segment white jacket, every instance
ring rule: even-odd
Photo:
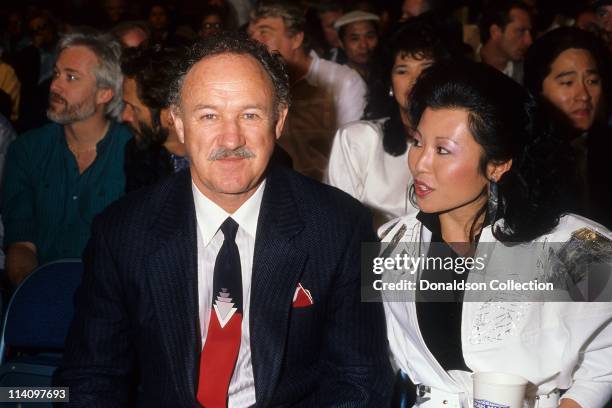
[[[361,121],[353,122],[340,128],[335,135],[329,161],[326,182],[346,192],[361,202],[373,211],[374,225],[379,226],[395,218],[410,213],[416,213],[416,209],[411,205],[408,199],[408,186],[412,184],[412,177],[408,168],[407,158],[409,146],[401,156],[394,156],[386,152],[383,145],[383,127],[384,120],[376,121]]]
[[[489,302],[463,302],[461,337],[463,357],[468,367],[474,372],[495,371],[519,375],[529,380],[527,406],[533,406],[535,396],[548,394],[557,389],[569,389],[562,398],[572,398],[584,408],[602,408],[612,395],[612,302]],[[389,341],[395,364],[408,375],[414,384],[422,384],[471,399],[472,389],[470,373],[459,371],[448,373],[441,367],[424,343],[418,324],[415,302],[384,301]],[[599,244],[603,242],[608,262],[612,256],[611,233],[602,226],[579,216],[566,215],[552,232],[535,240],[543,255],[550,257],[549,242],[565,243],[578,234],[582,237],[597,237]],[[432,234],[412,214],[388,223],[380,228],[383,242],[429,243]],[[502,264],[494,255],[486,266],[485,276],[492,270],[512,270],[513,264],[505,259]],[[492,235],[490,226],[482,230],[476,257],[482,242],[491,242],[495,248],[503,247]],[[468,282],[479,278],[469,273]],[[383,292],[383,298],[389,300],[388,293]],[[523,259],[514,259],[519,264]]]

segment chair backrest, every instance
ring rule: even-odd
[[[32,349],[53,349],[62,350],[69,326],[74,314],[74,294],[81,281],[83,268],[81,261],[76,259],[67,259],[52,262],[41,266],[32,272],[15,291],[7,307],[0,343],[0,362],[4,362],[5,354],[5,347],[16,347]]]

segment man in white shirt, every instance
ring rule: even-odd
[[[476,51],[476,59],[492,66],[522,84],[523,80],[523,60],[526,52],[533,41],[531,33],[532,27],[531,9],[521,1],[511,0],[498,1],[494,2],[484,11],[479,27],[482,46]]]
[[[336,105],[336,116],[338,128],[349,122],[361,119],[366,103],[367,86],[357,72],[349,67],[319,58],[315,52],[311,50],[305,32],[305,21],[303,15],[303,11],[299,5],[282,1],[274,1],[263,4],[256,8],[252,14],[248,32],[252,38],[265,44],[270,51],[278,51],[287,63],[290,77],[291,85],[303,78],[311,85],[325,87],[331,91]]]
[[[193,46],[177,64],[177,78],[172,85],[172,114],[179,139],[184,143],[190,159],[190,170],[178,173],[158,185],[127,196],[98,218],[85,257],[85,275],[77,296],[76,313],[67,342],[64,364],[56,372],[55,384],[70,387],[70,406],[123,406],[133,403],[142,406],[204,407],[295,406],[386,406],[391,381],[381,304],[360,303],[359,261],[361,241],[374,240],[369,212],[345,194],[270,163],[275,141],[281,134],[289,106],[288,79],[281,60],[272,56],[263,46],[237,35],[213,36]],[[138,383],[140,392],[135,396],[131,384]]]
[[[290,78],[292,105],[289,112],[283,135],[279,142],[292,158],[295,171],[321,181],[326,170],[334,134],[341,125],[361,119],[366,103],[366,85],[357,72],[350,68],[319,58],[314,52],[309,50],[308,38],[305,34],[305,21],[303,9],[299,4],[282,1],[261,3],[252,13],[248,32],[252,38],[266,45],[270,51],[278,51],[286,63]]]

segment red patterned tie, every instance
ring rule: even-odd
[[[224,235],[224,242],[217,256],[214,269],[213,292],[212,307],[205,344],[200,357],[199,381],[197,395],[198,402],[205,408],[216,408],[227,407],[229,385],[235,368],[240,346],[243,313],[242,302],[242,281],[239,251],[235,241],[238,225],[234,220],[227,218],[220,228]]]

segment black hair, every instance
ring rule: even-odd
[[[277,53],[270,53],[264,45],[250,38],[243,32],[222,32],[207,37],[184,49],[180,56],[173,64],[176,68],[174,76],[170,84],[169,100],[171,105],[180,108],[180,97],[185,77],[195,64],[207,57],[224,54],[246,55],[255,59],[264,70],[271,83],[274,96],[275,108],[275,114],[279,114],[282,107],[288,107],[290,102],[289,85],[289,78],[282,57]]]
[[[607,90],[609,86],[609,54],[599,39],[594,35],[589,32],[573,27],[562,27],[551,31],[545,34],[533,43],[527,52],[524,65],[524,85],[534,94],[540,94],[542,91],[542,86],[545,79],[551,72],[551,67],[554,62],[561,53],[569,49],[582,49],[588,51],[596,62],[599,73],[602,83],[602,89]]]
[[[313,3],[311,7],[319,13],[322,13],[334,11],[343,12],[345,7],[342,1],[331,1],[326,1],[315,3]]]
[[[174,64],[178,51],[172,48],[164,48],[158,45],[148,47],[130,48],[123,51],[121,66],[124,77],[135,80],[138,97],[149,110],[152,118],[151,126],[144,123],[139,123],[139,136],[133,138],[126,144],[124,158],[124,169],[126,177],[126,193],[147,185],[152,184],[173,171],[169,153],[164,146],[168,136],[168,130],[161,126],[161,110],[170,107],[170,82],[175,78]]]
[[[400,116],[400,109],[394,97],[389,95],[389,90],[391,86],[391,71],[395,58],[399,55],[406,55],[418,60],[425,59],[430,59],[435,62],[451,58],[453,54],[449,39],[441,34],[445,32],[441,21],[432,13],[427,13],[411,19],[401,25],[390,38],[389,54],[392,60],[386,72],[381,76],[383,83],[379,92],[368,94],[368,102],[364,114],[364,119],[379,119],[388,117],[383,126],[383,147],[385,152],[394,156],[399,156],[405,153],[408,145],[406,137],[406,130]]]
[[[170,107],[170,84],[176,75],[174,67],[174,62],[178,54],[178,50],[171,48],[165,48],[158,45],[149,47],[128,49],[124,50],[122,56],[121,67],[124,77],[135,80],[137,92],[139,98],[150,111],[154,129],[160,128],[160,114],[161,110]],[[146,144],[160,145],[164,143],[165,140],[154,140],[146,141]]]
[[[532,11],[530,7],[521,1],[513,0],[495,0],[490,2],[490,5],[484,10],[479,22],[479,26],[481,42],[484,45],[490,40],[490,27],[497,24],[503,31],[510,22],[511,24],[510,12],[514,9],[521,9],[532,15]]]
[[[512,167],[498,180],[499,194],[499,207],[494,217],[489,213],[491,225],[503,217],[505,227],[493,229],[494,237],[503,242],[523,242],[532,240],[550,231],[557,225],[562,212],[559,202],[565,177],[564,155],[560,139],[554,134],[548,117],[534,97],[520,85],[497,70],[485,64],[465,61],[440,62],[425,70],[412,91],[410,113],[411,120],[415,127],[419,122],[425,109],[460,109],[468,112],[468,125],[471,133],[484,152],[479,163],[480,171],[485,175],[488,163],[502,163],[512,159]],[[488,210],[486,204],[476,213],[470,232],[470,240],[474,239],[477,220]]]

